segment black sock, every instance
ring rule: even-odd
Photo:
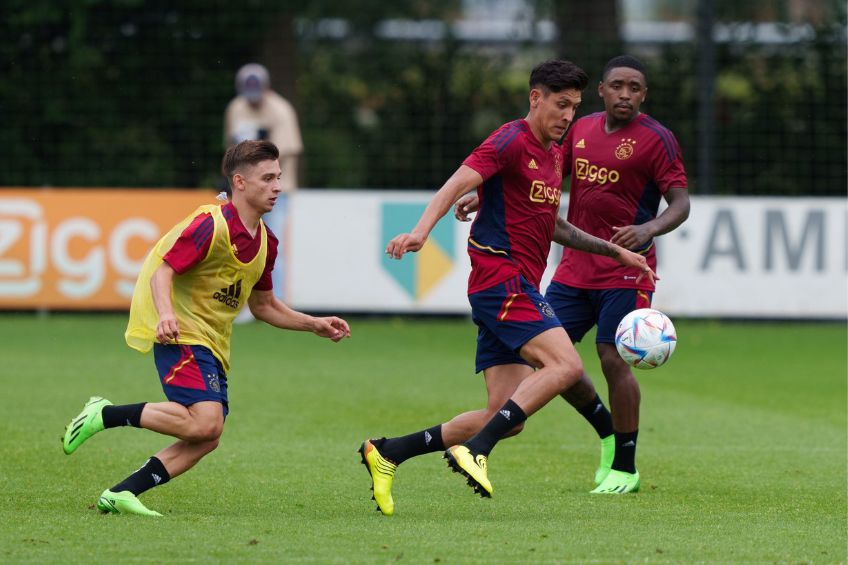
[[[428,453],[445,450],[441,432],[442,424],[405,436],[386,439],[377,446],[381,455],[398,465],[412,457]]]
[[[638,430],[631,432],[615,432],[615,453],[613,462],[611,468],[617,470],[633,474],[636,472],[635,461],[635,456]]]
[[[597,393],[595,398],[582,408],[577,410],[593,427],[601,439],[608,437],[614,433],[613,428],[611,414],[605,406]]]
[[[484,427],[480,432],[465,443],[469,450],[477,454],[482,454],[488,456],[498,441],[511,430],[518,425],[524,422],[527,418],[523,410],[514,402],[511,399],[506,402],[502,408]]]
[[[142,411],[146,403],[141,403],[137,404],[133,404],[116,406],[112,405],[106,406],[102,409],[103,424],[105,429],[122,426],[127,426],[140,427],[140,419]]]
[[[164,484],[170,480],[170,476],[164,466],[159,459],[154,456],[148,459],[144,465],[124,480],[111,488],[112,492],[130,491],[137,496],[146,491],[156,486]]]

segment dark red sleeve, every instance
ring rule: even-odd
[[[214,230],[214,219],[208,212],[199,215],[186,227],[168,252],[164,255],[163,260],[169,264],[177,274],[183,274],[202,261],[206,256],[210,247]]]
[[[253,288],[262,291],[269,291],[273,290],[272,273],[278,252],[279,241],[270,229],[266,225],[267,239],[267,248],[265,268],[260,278]]]
[[[682,152],[675,137],[669,131],[668,140],[668,150],[659,151],[659,154],[654,161],[655,165],[654,180],[660,190],[663,194],[671,188],[680,187],[687,188],[688,184],[683,162]]]
[[[463,164],[477,171],[485,181],[510,164],[521,151],[521,144],[514,142],[522,131],[518,125],[513,122],[505,125],[494,132],[464,160]]]

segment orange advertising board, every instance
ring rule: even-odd
[[[0,309],[128,309],[137,275],[148,252],[163,234],[200,205],[216,202],[214,192],[203,190],[67,189],[22,189],[2,188],[0,192]]]

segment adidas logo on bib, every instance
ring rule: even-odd
[[[214,299],[234,309],[239,308],[239,300],[241,292],[241,280],[239,280],[227,287],[215,292],[213,296]]]

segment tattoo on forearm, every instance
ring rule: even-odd
[[[557,231],[560,236],[557,240],[557,243],[575,249],[595,254],[613,257],[616,255],[616,248],[610,243],[576,228],[568,222],[559,223]]]

